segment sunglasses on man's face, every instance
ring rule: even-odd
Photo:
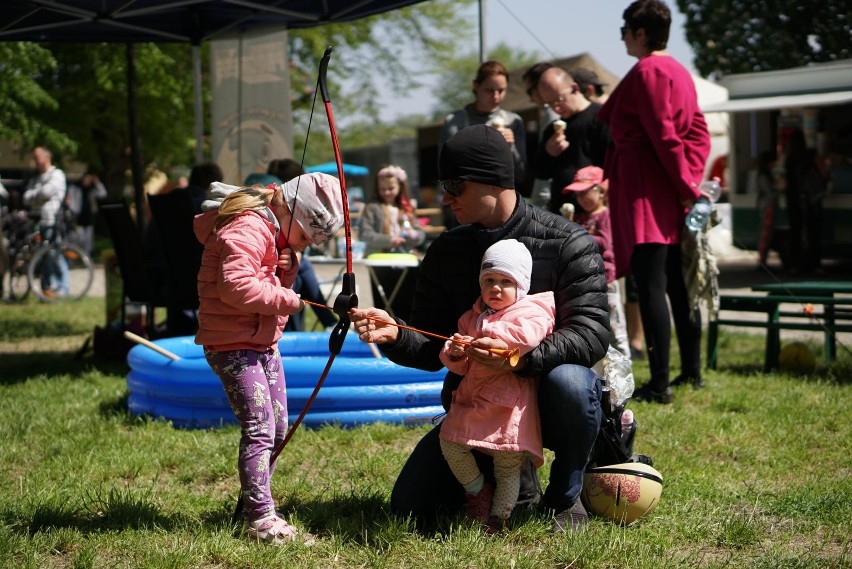
[[[439,184],[442,190],[454,197],[459,197],[463,191],[464,180],[439,180]]]

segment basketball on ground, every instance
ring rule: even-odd
[[[808,345],[803,342],[796,341],[785,345],[781,350],[779,356],[779,365],[782,370],[802,374],[810,374],[814,372],[817,364],[816,357]]]

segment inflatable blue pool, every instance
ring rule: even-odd
[[[444,411],[439,400],[445,371],[429,372],[398,366],[385,358],[377,359],[367,345],[351,334],[346,337],[341,353],[336,358],[325,382],[304,420],[303,425],[316,427],[325,424],[336,424],[347,427],[379,421],[408,424],[425,423]],[[130,394],[128,403],[131,414],[165,418],[180,428],[205,428],[236,423],[220,381],[208,366],[201,347],[195,344],[192,336],[156,340],[156,344],[180,357],[176,362],[144,346],[136,346],[128,353],[128,363],[131,369],[127,381]],[[294,422],[313,391],[328,358],[328,334],[320,332],[285,333],[279,343],[286,377],[290,423]]]

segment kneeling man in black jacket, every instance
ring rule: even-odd
[[[554,451],[549,483],[542,502],[553,516],[555,530],[582,529],[589,518],[579,499],[584,472],[601,423],[601,381],[589,368],[605,356],[610,332],[604,266],[595,241],[581,226],[537,207],[528,205],[514,189],[513,159],[509,145],[498,131],[482,124],[464,128],[443,145],[439,158],[439,173],[444,194],[442,204],[451,208],[460,225],[443,233],[430,245],[420,266],[408,325],[450,337],[457,329],[457,320],[480,296],[479,269],[484,251],[501,239],[517,239],[531,251],[533,266],[529,294],[553,290],[557,309],[556,330],[513,368],[517,375],[539,381],[539,403],[544,447]],[[440,452],[438,425],[418,443],[397,479],[391,498],[392,511],[428,522],[442,512],[452,512],[464,504],[464,493]],[[378,344],[385,355],[397,364],[427,370],[442,369],[439,354],[445,341],[370,319],[392,320],[386,312],[372,308],[356,311],[351,319],[361,340]],[[467,354],[482,363],[505,369],[509,362],[487,350],[507,347],[497,340],[482,339]],[[523,478],[518,504],[538,502],[541,494],[536,473],[529,465]],[[446,409],[461,377],[448,372],[441,396]],[[490,458],[482,454],[477,459],[483,472],[489,472]]]

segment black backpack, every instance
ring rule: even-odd
[[[588,467],[602,466],[632,462],[640,462],[650,465],[654,464],[652,459],[646,455],[634,454],[633,449],[637,425],[635,419],[627,429],[622,428],[621,420],[624,409],[624,405],[611,409],[609,388],[604,387],[601,399],[601,405],[604,412],[599,431],[593,450],[593,455]]]

